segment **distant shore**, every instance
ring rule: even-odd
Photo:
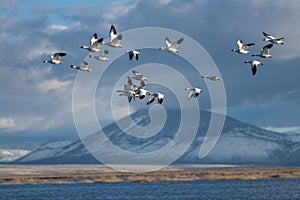
[[[0,165],[0,185],[3,184],[80,184],[89,183],[112,182],[151,182],[174,181],[216,180],[249,180],[275,178],[300,178],[300,167],[256,168],[234,166],[218,165],[185,165],[173,166],[157,171],[142,173],[120,172],[101,165],[22,165]]]

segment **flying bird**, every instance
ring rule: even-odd
[[[185,88],[185,90],[187,90],[191,91],[189,94],[187,99],[190,100],[192,97],[197,98],[201,92],[205,91],[204,90],[199,88],[193,87],[191,88]]]
[[[132,69],[132,73],[136,76],[128,76],[128,78],[131,78],[136,80],[145,81],[149,79],[146,77],[141,73],[137,71],[133,70]]]
[[[212,76],[204,75],[200,77],[205,78],[206,78],[213,81],[223,80],[218,76]]]
[[[60,57],[66,56],[67,54],[63,52],[57,52],[59,53],[54,53],[54,55],[49,56],[52,58],[49,60],[43,60],[43,63],[60,64],[64,63],[61,61],[60,62]]]
[[[258,56],[262,58],[272,58],[272,55],[270,54],[270,50],[273,46],[273,44],[267,44],[269,45],[265,45],[260,51],[260,54],[254,54],[251,56]]]
[[[109,52],[108,50],[104,50],[104,52],[99,56],[89,55],[89,58],[94,58],[100,61],[109,61],[108,57],[106,56],[110,53]]]
[[[236,41],[238,42],[237,43],[238,49],[233,49],[230,51],[236,52],[242,54],[247,54],[250,52],[247,50],[249,46],[255,45],[255,43],[253,43],[243,44],[242,40],[240,39]]]
[[[121,48],[124,47],[120,44],[120,40],[121,41],[123,37],[122,34],[117,34],[117,32],[115,26],[111,25],[111,27],[109,33],[109,42],[103,44],[110,46],[111,47],[117,48]]]
[[[149,98],[146,104],[148,105],[151,104],[157,97],[158,103],[158,104],[162,104],[163,100],[167,97],[163,94],[159,93],[155,93],[151,94],[150,100]]]
[[[88,63],[89,62],[83,61],[80,67],[74,65],[70,65],[70,66],[72,69],[76,69],[82,71],[90,72],[93,70],[89,68]]]
[[[129,50],[131,51],[127,51],[125,52],[129,54],[129,59],[132,60],[133,58],[134,56],[137,61],[139,59],[139,55],[142,54],[138,51],[134,50]]]
[[[132,98],[134,101],[136,96],[137,96],[135,92],[131,90],[125,90],[123,91],[119,90],[117,91],[119,94],[119,96],[127,96],[128,100],[128,102],[131,102]]]
[[[274,44],[279,44],[283,45],[286,43],[282,40],[285,38],[281,37],[282,38],[276,38],[276,37],[265,32],[263,32],[263,34],[266,38],[263,39],[263,41],[265,41],[270,42]]]
[[[256,74],[257,68],[259,65],[263,65],[263,62],[261,62],[256,60],[252,60],[250,61],[246,61],[243,63],[251,63],[251,68],[253,76]]]
[[[179,50],[178,52],[177,48],[179,45],[180,44],[183,42],[184,38],[182,37],[172,43],[168,37],[165,38],[166,47],[160,47],[159,50],[164,50],[168,51],[172,53],[179,53]]]
[[[128,80],[126,84],[124,84],[124,90],[117,90],[117,93],[119,93],[119,96],[127,96],[128,100],[128,102],[131,102],[132,98],[134,101],[137,96],[138,98],[138,96],[134,90],[134,86],[131,78],[128,78]]]
[[[79,48],[81,48],[85,49],[91,52],[100,52],[103,51],[99,49],[101,43],[102,45],[103,41],[103,38],[98,39],[97,33],[94,33],[90,40],[90,47],[84,45]]]

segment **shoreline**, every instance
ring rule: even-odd
[[[97,183],[135,182],[141,183],[150,182],[179,181],[221,180],[250,180],[274,178],[300,178],[300,167],[251,167],[219,165],[194,165],[170,166],[158,171],[139,173],[117,171],[102,165],[103,166],[97,165],[0,165],[0,185],[25,184],[74,184]]]

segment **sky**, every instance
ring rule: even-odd
[[[56,140],[73,139],[77,137],[72,110],[72,94],[78,71],[70,69],[69,64],[79,65],[89,53],[79,47],[84,44],[89,44],[90,37],[95,33],[106,40],[110,26],[115,24],[118,32],[124,32],[135,28],[156,27],[171,29],[187,35],[202,45],[217,66],[223,81],[226,90],[227,104],[227,114],[240,120],[273,130],[299,130],[300,124],[299,116],[300,106],[300,81],[298,77],[300,72],[300,29],[298,25],[300,2],[296,0],[285,1],[279,0],[274,1],[270,0],[193,0],[189,1],[179,0],[163,0],[159,1],[141,0],[104,1],[88,0],[60,1],[54,0],[50,4],[43,1],[25,0],[0,1],[0,58],[1,62],[0,85],[0,145],[37,143],[49,140]],[[250,60],[252,56],[236,54],[230,50],[236,47],[236,40],[241,39],[245,42],[253,42],[257,44],[248,49],[255,54],[263,45],[267,44],[263,39],[262,31],[285,38],[286,45],[281,46],[276,45],[271,49],[272,59],[258,59],[264,62],[263,66],[259,68],[256,75],[252,76],[249,64],[244,64],[244,60]],[[142,54],[139,62],[129,62],[126,56],[113,63],[111,74],[104,78],[104,87],[99,89],[97,95],[106,90],[113,89],[114,84],[109,77],[117,73],[123,73],[127,75],[131,68],[150,62],[159,62],[163,55],[166,59],[165,63],[174,66],[179,69],[181,65],[187,65],[183,60],[173,55],[163,53],[159,57],[147,56],[147,50],[142,50],[146,55]],[[57,66],[41,62],[53,53],[58,51],[67,52],[67,56],[62,59],[64,64]],[[108,112],[110,102],[100,96],[97,100],[97,115]],[[126,100],[120,97],[117,101],[118,109],[122,115],[131,107]],[[200,106],[204,109],[209,109],[209,94],[203,94]],[[199,85],[206,89],[203,80],[199,80]],[[161,43],[163,47],[165,35],[161,35]],[[143,103],[136,103],[143,108],[147,107]],[[115,51],[125,51],[126,47]],[[171,105],[170,101],[166,101],[165,105]],[[121,69],[122,62],[127,66]],[[172,35],[172,40],[178,39]],[[182,95],[187,95],[183,89]],[[106,123],[111,120],[106,118]],[[153,51],[154,56],[158,53]]]

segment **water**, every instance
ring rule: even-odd
[[[228,180],[206,181],[169,182],[151,183],[130,183],[126,182],[120,183],[104,183],[63,185],[0,185],[0,199],[12,200],[13,199],[28,199],[32,200],[39,199],[48,200],[57,199],[65,200],[70,199],[74,200],[97,199],[136,199],[140,200],[153,199],[222,199],[253,199],[257,200],[262,199],[300,199],[300,179],[263,179],[259,180]]]

